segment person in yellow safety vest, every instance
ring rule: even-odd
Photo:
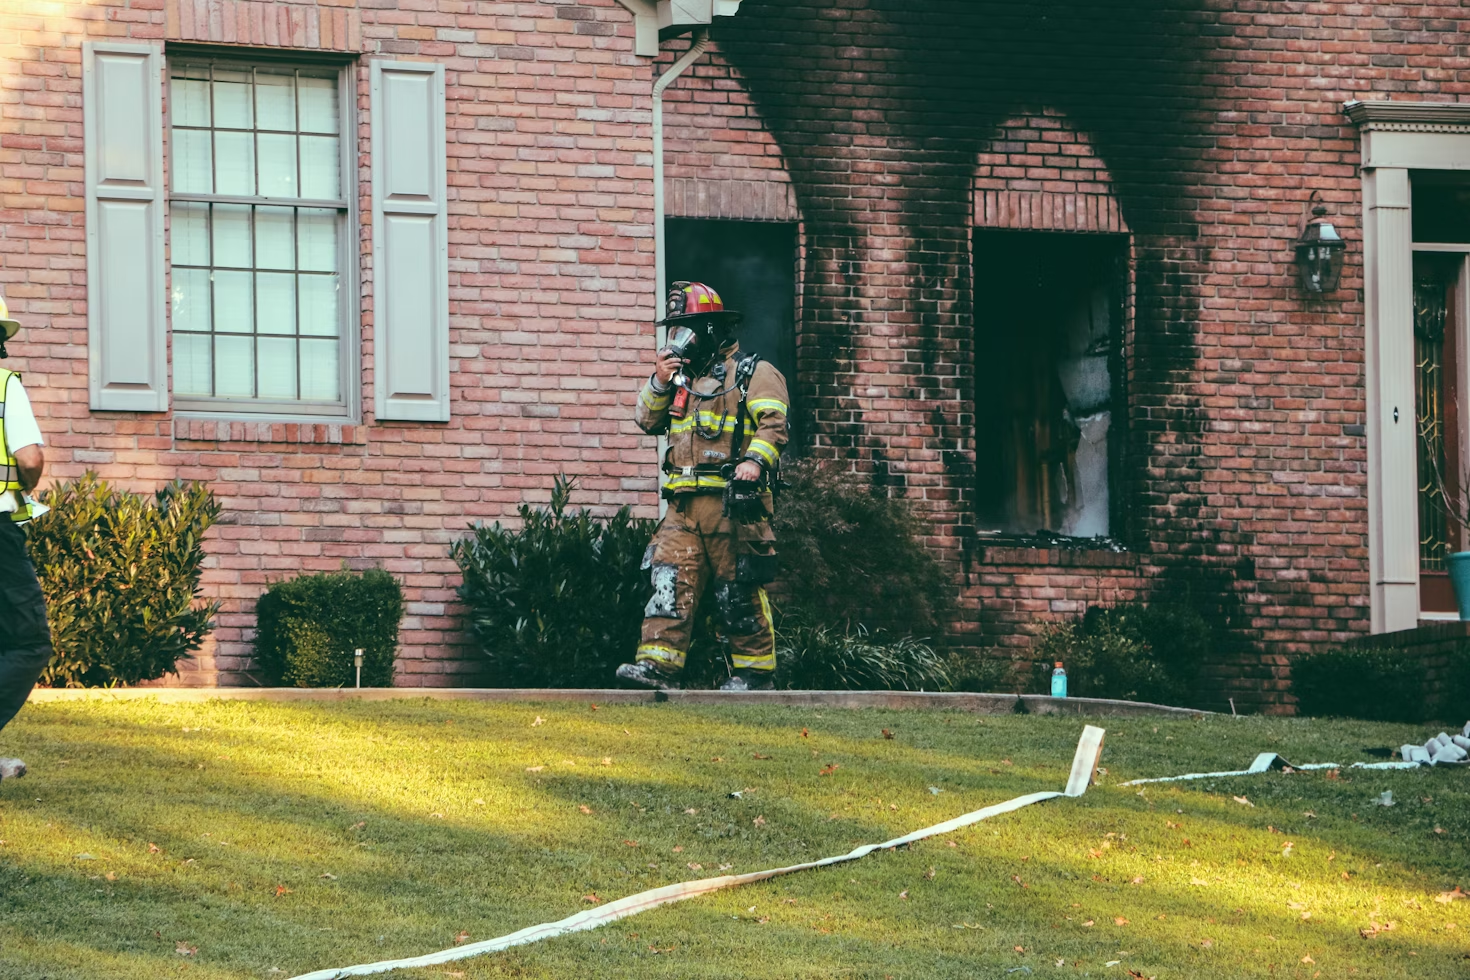
[[[0,368],[0,451],[4,467],[3,485],[0,489],[0,730],[17,714],[53,655],[44,601],[36,573],[27,553],[22,525],[31,518],[33,504],[27,495],[40,481],[44,466],[43,441],[19,374]],[[3,343],[13,338],[21,325],[11,317],[4,299],[0,296],[0,328],[4,328],[0,346],[0,358],[8,356]],[[20,759],[0,757],[0,782],[25,775],[26,767]]]
[[[716,291],[699,282],[675,282],[670,290],[665,324],[669,329],[668,345],[656,354],[654,372],[639,394],[635,419],[644,433],[668,436],[662,493],[669,505],[643,560],[653,585],[634,662],[617,667],[618,678],[657,689],[677,686],[706,589],[712,587],[718,635],[730,656],[731,674],[721,690],[771,689],[776,665],[774,628],[765,586],[775,579],[776,555],[771,488],[778,477],[779,455],[788,438],[788,392],[783,374],[756,354],[742,354],[731,333],[741,314],[725,309]]]

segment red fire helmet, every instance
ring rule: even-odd
[[[666,304],[666,317],[659,323],[672,324],[699,319],[719,323],[723,326],[732,326],[741,321],[742,314],[732,310],[726,310],[717,292],[705,284],[697,282],[677,281],[670,286]]]

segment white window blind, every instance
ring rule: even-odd
[[[339,95],[340,74],[336,69],[179,60],[170,62],[170,258],[175,400],[179,407],[337,415],[346,410],[350,391],[349,334],[350,257],[346,231],[349,208],[343,160],[344,109]]]

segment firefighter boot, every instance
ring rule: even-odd
[[[642,660],[632,664],[622,664],[615,671],[616,676],[620,679],[644,686],[663,690],[676,689],[680,686],[674,679],[673,675],[660,669],[650,660]]]
[[[721,685],[719,690],[738,692],[747,691],[774,690],[773,671],[765,670],[745,670],[737,669],[731,672],[731,677]]]

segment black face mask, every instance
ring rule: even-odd
[[[700,377],[711,368],[725,340],[723,331],[711,320],[673,327],[669,334],[667,350],[688,361],[688,374],[692,377]]]

